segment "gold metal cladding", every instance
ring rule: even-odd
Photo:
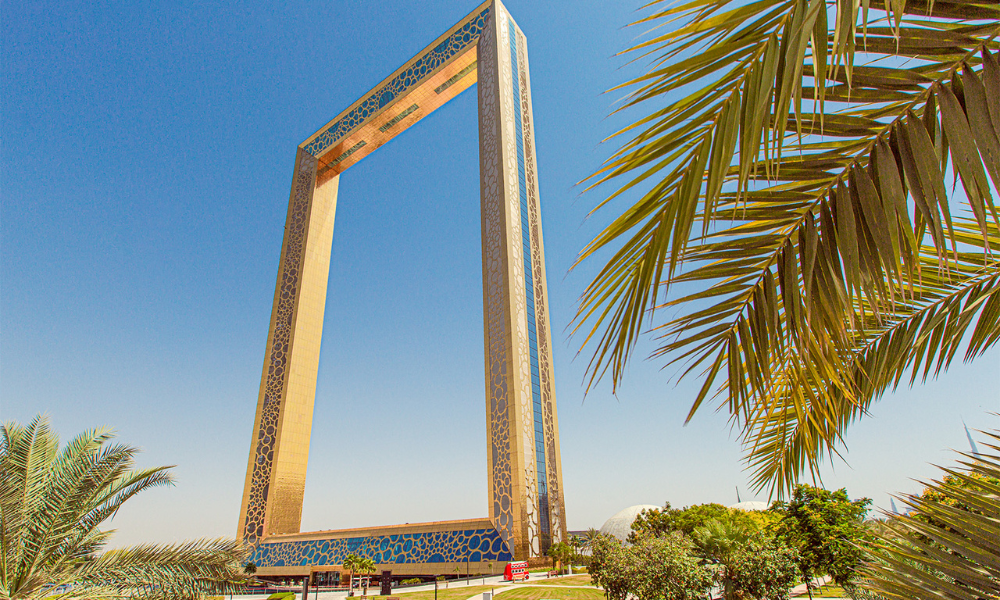
[[[242,539],[259,539],[269,534],[298,532],[300,522],[317,374],[339,179],[333,178],[316,187],[316,159],[299,149],[296,159],[283,243],[247,472],[238,536]]]
[[[536,155],[534,145],[533,113],[530,95],[530,78],[525,35],[517,29],[517,49],[519,68],[519,95],[522,105],[522,118],[526,179],[527,204],[529,213],[529,234],[532,252],[531,261],[533,276],[541,400],[548,487],[548,517],[550,525],[549,542],[555,543],[567,540],[559,442],[554,380],[552,370],[552,355],[548,301],[536,169]]]
[[[487,1],[301,145],[296,160],[241,511],[239,537],[262,544],[375,535],[400,528],[453,527],[456,522],[299,534],[339,174],[478,81],[484,311],[484,349],[486,386],[489,522],[517,560],[543,556],[549,544],[566,539],[566,530],[547,299],[526,43],[524,36],[499,0]],[[296,574],[304,567],[274,567]],[[536,434],[535,412],[540,412],[541,427]],[[547,495],[539,485],[547,480]]]
[[[484,309],[484,350],[488,424],[487,439],[490,515],[518,559],[544,555],[550,542],[566,539],[560,461],[554,447],[558,445],[548,312],[545,284],[530,99],[524,36],[499,2],[494,4],[494,15],[479,41],[479,107]],[[534,342],[540,375],[538,405],[543,425],[544,461],[549,493],[543,497],[539,490],[534,419],[536,408],[532,390],[531,348]],[[524,258],[530,259],[532,286],[528,289]],[[531,307],[525,301],[529,291],[534,294]],[[526,179],[518,177],[523,166]],[[530,257],[522,255],[530,245]],[[527,220],[527,231],[521,230]]]
[[[478,81],[476,68],[467,69],[477,63],[477,46],[473,45],[410,92],[398,98],[380,113],[367,121],[350,134],[324,152],[319,159],[319,182],[323,181],[344,171],[459,94]],[[464,71],[466,73],[439,93],[434,90]],[[384,130],[380,130],[415,105],[416,109]],[[363,142],[362,146],[343,159],[338,161],[344,153]]]

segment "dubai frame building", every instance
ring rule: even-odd
[[[499,0],[488,0],[298,147],[243,496],[238,536],[255,545],[253,560],[260,575],[295,576],[339,570],[347,554],[356,554],[400,575],[450,573],[456,569],[480,574],[510,561],[544,557],[549,545],[566,539],[566,529],[532,115],[526,38]],[[489,517],[478,519],[301,533],[300,527],[339,179],[345,170],[477,81],[480,167]]]

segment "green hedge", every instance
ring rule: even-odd
[[[296,596],[295,592],[277,592],[268,596],[267,600],[295,600]]]

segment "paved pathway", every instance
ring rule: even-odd
[[[592,585],[561,585],[557,583],[547,583],[541,586],[537,585],[540,580],[548,582],[558,578],[540,578],[512,584],[503,580],[502,575],[483,578],[477,578],[466,581],[451,581],[447,588],[439,585],[439,590],[458,590],[465,586],[471,587],[486,585],[497,586],[492,590],[494,595],[522,587],[547,587],[556,588],[601,589]],[[343,600],[347,598],[347,591],[326,591],[317,593],[313,590],[309,595],[309,600]],[[434,591],[434,583],[394,590],[393,595],[401,595],[401,600],[405,600],[406,594],[410,592]],[[224,597],[228,600],[263,600],[268,596],[262,595],[236,595]],[[801,584],[792,588],[791,595],[806,594],[806,584]],[[481,600],[482,592],[470,596],[465,600]],[[829,577],[821,577],[815,581],[820,584],[829,583]],[[301,588],[294,590],[299,598],[301,594]],[[374,586],[369,590],[377,593],[378,587]]]
[[[456,590],[462,587],[472,587],[486,585],[496,585],[498,589],[509,589],[511,584],[503,582],[502,575],[483,578],[475,578],[465,581],[448,581],[448,587],[439,584],[438,590]],[[317,594],[315,589],[311,589],[308,600],[342,600],[348,598],[346,590],[336,591],[322,591]],[[406,594],[412,592],[433,591],[435,587],[433,583],[425,585],[408,587],[400,589],[395,588],[392,595],[402,594],[404,600]],[[243,595],[225,596],[223,600],[264,600],[268,596],[260,594],[255,595]],[[378,582],[373,586],[369,586],[369,595],[377,595],[379,590]],[[301,600],[301,587],[287,590],[296,592],[297,600]],[[360,592],[356,591],[355,598],[360,598]],[[474,598],[482,598],[481,593],[474,596]]]

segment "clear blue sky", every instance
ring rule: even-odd
[[[65,438],[91,425],[112,425],[123,441],[143,447],[142,465],[176,464],[177,487],[147,492],[117,516],[118,543],[235,534],[296,145],[474,8],[478,0],[443,2],[100,2],[3,2],[0,170],[0,418],[24,421],[45,411]],[[486,479],[476,98],[473,88],[347,172],[341,182],[303,524],[307,530],[486,516]],[[597,263],[567,273],[578,252],[608,219],[585,216],[602,197],[576,187],[614,148],[599,142],[625,121],[606,117],[618,96],[601,93],[636,71],[614,56],[641,32],[624,29],[641,2],[510,2],[506,4],[528,37],[552,321],[567,512],[570,529],[596,526],[628,504],[672,502],[675,506],[750,497],[737,446],[723,416],[706,409],[686,428],[682,426],[697,382],[671,383],[656,363],[634,362],[617,400],[605,386],[583,399],[584,360],[565,328]],[[929,463],[950,462],[949,448],[967,449],[962,421],[981,428],[999,425],[987,412],[1000,410],[1000,353],[995,349],[970,366],[959,365],[937,382],[890,396],[848,434],[848,461],[826,469],[826,482],[887,507],[889,492],[917,490],[911,479],[933,476]]]

